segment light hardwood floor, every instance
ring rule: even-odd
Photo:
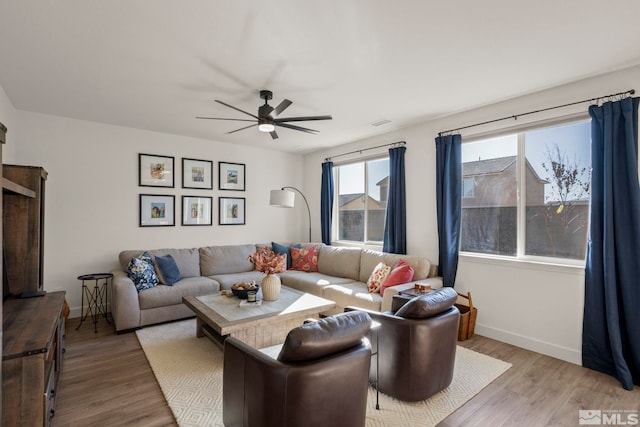
[[[640,386],[631,392],[624,390],[615,379],[591,370],[477,335],[459,344],[471,349],[511,363],[513,367],[443,421],[439,426],[578,426],[578,409],[640,411]],[[75,330],[79,319],[70,319],[66,326],[66,351],[53,426],[175,426],[176,424],[134,333],[117,335],[113,327],[101,319],[98,325],[98,333],[94,333],[93,324],[85,322],[79,331]]]

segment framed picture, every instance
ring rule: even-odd
[[[235,198],[219,197],[219,225],[245,225],[245,198]]]
[[[195,189],[213,189],[213,179],[212,175],[213,165],[213,161],[184,158],[182,158],[182,188]]]
[[[212,197],[186,196],[182,196],[182,226],[195,226],[199,225],[210,226],[212,225]]]
[[[139,154],[139,186],[160,187],[165,187],[174,188],[174,157],[145,154]]]
[[[140,194],[140,227],[167,226],[175,226],[175,212],[174,208],[175,200],[175,195],[166,195]]]
[[[228,190],[245,191],[245,164],[233,163],[219,162],[219,190]]]

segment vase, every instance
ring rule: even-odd
[[[273,301],[278,299],[280,294],[281,284],[281,280],[279,276],[275,274],[270,274],[263,278],[261,286],[262,287],[263,299],[266,301]]]

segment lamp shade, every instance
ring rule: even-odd
[[[270,195],[270,206],[293,208],[294,207],[295,193],[292,191],[286,190],[271,190]]]

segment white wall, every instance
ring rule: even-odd
[[[1,85],[0,88],[0,121],[8,129],[6,138],[7,142],[3,147],[3,151],[2,156],[5,163],[14,161],[15,144],[11,144],[11,141],[16,140],[19,134],[16,123],[17,123],[17,113],[13,105]]]
[[[584,269],[515,262],[487,260],[464,256],[460,259],[456,287],[459,292],[471,291],[473,300],[479,311],[476,328],[476,333],[575,363],[581,363],[582,314],[584,298]],[[319,204],[321,163],[326,157],[363,148],[404,140],[407,144],[406,162],[408,253],[425,256],[437,263],[438,259],[435,184],[435,138],[438,132],[475,123],[633,89],[640,89],[640,66],[573,83],[426,123],[394,131],[385,135],[356,142],[305,156],[304,178],[305,190],[310,201]],[[577,106],[521,118],[516,121],[508,121],[463,131],[463,141],[465,136],[559,116],[586,112],[588,103]],[[320,231],[316,228],[314,236],[319,239]],[[312,207],[312,212],[319,212],[319,206]],[[454,92],[451,96],[465,96]]]
[[[79,274],[109,271],[116,267],[118,253],[125,249],[147,249],[167,247],[185,247],[278,241],[304,241],[307,235],[306,214],[299,205],[292,209],[278,209],[269,207],[269,191],[285,185],[302,186],[302,165],[301,156],[249,147],[51,116],[17,110],[10,130],[12,137],[14,128],[19,130],[19,138],[11,138],[9,145],[16,150],[15,163],[42,166],[49,172],[46,197],[45,262],[45,287],[47,291],[66,290],[73,316],[78,315],[81,302]],[[138,153],[166,155],[175,157],[175,189],[138,187]],[[176,226],[139,228],[139,193],[176,195]],[[181,157],[214,160],[214,190],[181,189]],[[213,226],[181,226],[181,195],[213,196]],[[218,226],[217,208],[218,196],[246,197],[246,226]],[[246,163],[246,192],[218,191],[218,161]],[[305,218],[305,224],[300,223],[299,218]]]

